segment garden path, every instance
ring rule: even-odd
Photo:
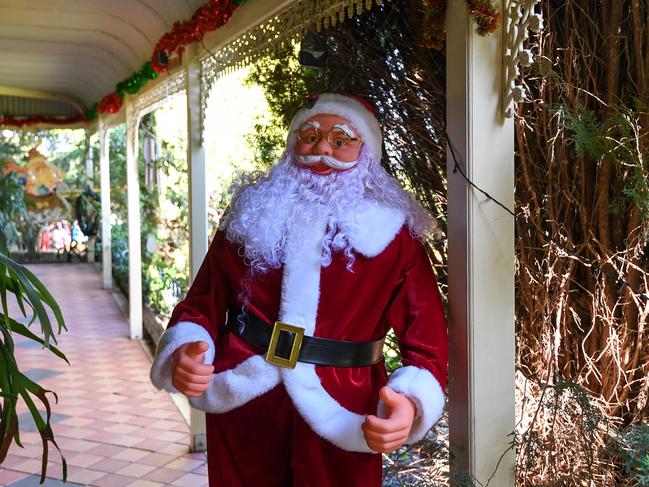
[[[189,429],[181,413],[166,392],[156,390],[149,380],[150,356],[143,341],[129,339],[129,325],[112,294],[102,289],[101,276],[92,264],[40,264],[28,266],[49,289],[61,307],[68,330],[57,338],[59,347],[69,360],[69,365],[35,343],[24,339],[16,339],[16,359],[21,370],[44,387],[57,393],[58,405],[48,393],[53,412],[52,425],[55,438],[68,464],[68,483],[62,484],[61,456],[50,444],[46,484],[38,484],[41,465],[42,443],[24,402],[18,411],[23,449],[13,443],[7,457],[0,467],[0,484],[15,487],[31,486],[82,485],[120,487],[124,486],[143,487],[167,485],[178,486],[207,486],[206,454],[188,452]]]

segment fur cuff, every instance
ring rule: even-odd
[[[445,403],[445,396],[438,381],[428,370],[413,366],[406,366],[395,371],[391,376],[387,384],[391,388],[397,392],[405,395],[415,402],[417,410],[407,443],[414,443],[422,439],[428,431],[441,417]],[[385,404],[379,400],[378,413],[380,417],[385,417]]]
[[[160,338],[156,348],[156,354],[151,368],[150,375],[151,382],[159,389],[163,389],[169,392],[178,392],[172,384],[172,355],[179,347],[186,343],[197,341],[206,341],[209,345],[209,349],[205,352],[204,361],[205,364],[212,364],[215,356],[215,347],[211,337],[205,328],[193,322],[180,322],[165,331]]]
[[[201,396],[189,398],[189,402],[194,408],[211,413],[223,413],[239,407],[255,398],[264,394],[278,385],[280,381],[280,374],[278,367],[269,363],[260,355],[254,355],[233,368],[213,375],[208,388]]]

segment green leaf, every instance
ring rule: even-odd
[[[58,348],[53,345],[46,346],[44,340],[33,333],[23,324],[12,319],[7,316],[4,318],[10,322],[12,331],[16,333],[31,339],[41,344],[45,348],[49,349],[50,351],[70,365],[69,361],[66,357]]]

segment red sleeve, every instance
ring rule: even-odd
[[[230,284],[226,273],[223,267],[225,256],[224,250],[226,243],[224,232],[218,231],[215,236],[209,248],[201,267],[184,300],[178,303],[174,309],[167,328],[169,328],[180,322],[192,322],[200,325],[207,330],[215,343],[217,336],[217,325],[224,322],[227,307],[227,303],[230,290]]]
[[[426,369],[432,373],[444,391],[447,377],[448,349],[447,329],[443,305],[434,272],[424,246],[419,242],[409,237],[409,241],[403,250],[409,254],[405,261],[396,294],[387,312],[387,320],[396,333],[404,367],[410,365]]]

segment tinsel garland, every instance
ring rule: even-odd
[[[98,113],[109,113],[113,114],[119,112],[122,106],[123,102],[123,95],[120,96],[118,93],[114,92],[103,97],[98,106]]]
[[[30,126],[39,124],[56,125],[64,126],[87,121],[86,115],[79,115],[72,117],[48,117],[37,115],[39,116],[34,116],[22,118],[17,118],[5,116],[0,116],[0,126],[8,126],[19,127]]]
[[[189,44],[203,39],[205,33],[217,29],[227,23],[235,9],[246,0],[211,0],[197,10],[188,21],[174,23],[172,31],[163,35],[155,46],[151,60],[145,63],[139,71],[116,85],[114,92],[105,96],[98,105],[96,112],[89,113],[89,120],[96,118],[95,113],[116,113],[121,109],[125,94],[136,94],[151,80],[155,79],[159,73],[167,72],[169,60],[172,56],[182,53]]]
[[[422,46],[429,48],[441,49],[444,45],[445,35],[445,22],[448,0],[423,0]],[[476,32],[481,36],[487,35],[495,31],[500,24],[501,18],[496,8],[493,4],[491,0],[466,0],[469,14],[473,19],[476,24]]]
[[[201,41],[206,33],[220,28],[228,22],[232,14],[244,0],[211,0],[198,9],[189,20],[174,23],[172,31],[164,35],[155,46],[151,60],[151,65],[154,70],[159,73],[167,71],[169,60],[172,56],[182,53],[187,45],[197,41]]]

